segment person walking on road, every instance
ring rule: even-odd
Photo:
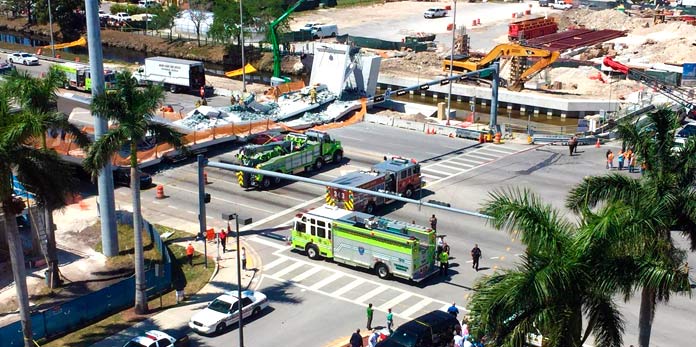
[[[366,311],[367,317],[367,324],[366,328],[369,330],[372,330],[371,324],[372,324],[373,315],[374,311],[372,307],[374,305],[371,303],[369,303]]]
[[[471,251],[472,261],[473,261],[472,268],[474,268],[478,273],[479,265],[479,258],[480,260],[482,254],[480,249],[476,243],[475,246]]]
[[[444,237],[441,235],[437,237],[436,257],[435,261],[439,261],[440,256],[442,252],[444,244]]]
[[[386,316],[387,328],[390,333],[390,335],[393,331],[393,324],[394,326],[393,319],[393,315],[392,310],[393,309],[389,308]]]
[[[246,251],[244,247],[243,246],[241,250],[240,256],[241,261],[242,269],[246,271],[247,269],[247,258]]]
[[[350,343],[351,347],[363,347],[363,339],[361,335],[360,334],[360,329],[357,329],[351,336],[349,343]]]
[[[622,171],[624,166],[625,154],[623,150],[619,150],[618,157],[618,170],[621,171]]]
[[[193,261],[194,249],[191,242],[189,242],[187,247],[186,249],[186,253],[189,265],[192,266],[193,266]]]
[[[453,303],[447,310],[448,313],[452,315],[456,318],[459,313],[459,311],[457,307],[456,308],[456,303]]]
[[[613,165],[614,155],[612,151],[611,150],[607,150],[606,155],[606,169],[613,169]]]
[[[449,255],[447,251],[443,249],[442,253],[440,255],[440,273],[443,277],[448,275],[448,268],[449,264],[448,263],[449,259]]]
[[[436,231],[437,229],[437,219],[434,213],[429,220],[430,221],[430,225],[431,229]]]
[[[576,143],[577,140],[575,136],[573,136],[568,140],[567,144],[569,149],[569,155],[572,156],[574,152]]]
[[[226,242],[227,232],[223,229],[221,229],[219,234],[218,235],[219,241],[221,245],[223,254],[224,253],[226,253]]]

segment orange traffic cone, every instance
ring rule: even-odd
[[[597,139],[595,146],[596,148],[600,148],[601,147],[600,144],[600,139]]]

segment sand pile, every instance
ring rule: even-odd
[[[424,51],[426,52],[408,52],[402,57],[387,58],[382,60],[380,68],[380,73],[391,74],[406,74],[411,76],[420,74],[422,77],[439,75],[443,73],[442,68],[442,58],[435,52]]]
[[[574,68],[553,68],[548,70],[548,80],[552,86],[554,82],[561,82],[562,86],[562,91],[574,94],[593,96],[599,96],[617,98],[624,96],[638,89],[640,86],[637,82],[623,79],[615,79],[612,81],[597,69],[593,67],[583,67]]]
[[[645,63],[669,62],[676,63],[691,62],[696,61],[696,26],[688,25],[683,22],[672,22],[668,23],[660,24],[649,28],[642,28],[632,31],[629,36],[617,39],[611,42],[619,43],[617,52],[620,57],[633,61]]]
[[[652,19],[632,17],[622,12],[616,10],[610,9],[598,11],[585,9],[573,9],[575,10],[565,11],[555,16],[559,25],[559,29],[562,30],[572,27],[585,27],[589,29],[601,29],[624,30],[630,31],[643,27],[646,23],[650,23]]]

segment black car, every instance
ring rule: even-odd
[[[450,346],[453,340],[455,331],[462,328],[455,316],[443,311],[437,310],[423,315],[400,326],[385,340],[377,344],[377,347],[446,347]]]
[[[113,171],[113,176],[114,184],[121,186],[130,187],[130,181],[131,177],[130,172],[130,168],[124,167],[119,167]],[[149,188],[152,184],[152,176],[147,173],[140,171],[140,188]]]

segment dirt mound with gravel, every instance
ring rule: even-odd
[[[616,10],[610,9],[598,11],[585,9],[574,9],[569,11],[565,11],[559,14],[551,15],[556,18],[559,25],[559,30],[564,30],[570,28],[584,27],[590,29],[596,29],[600,30],[604,29],[621,30],[631,31],[642,27],[651,22],[652,19],[635,17],[631,17],[627,14]]]

